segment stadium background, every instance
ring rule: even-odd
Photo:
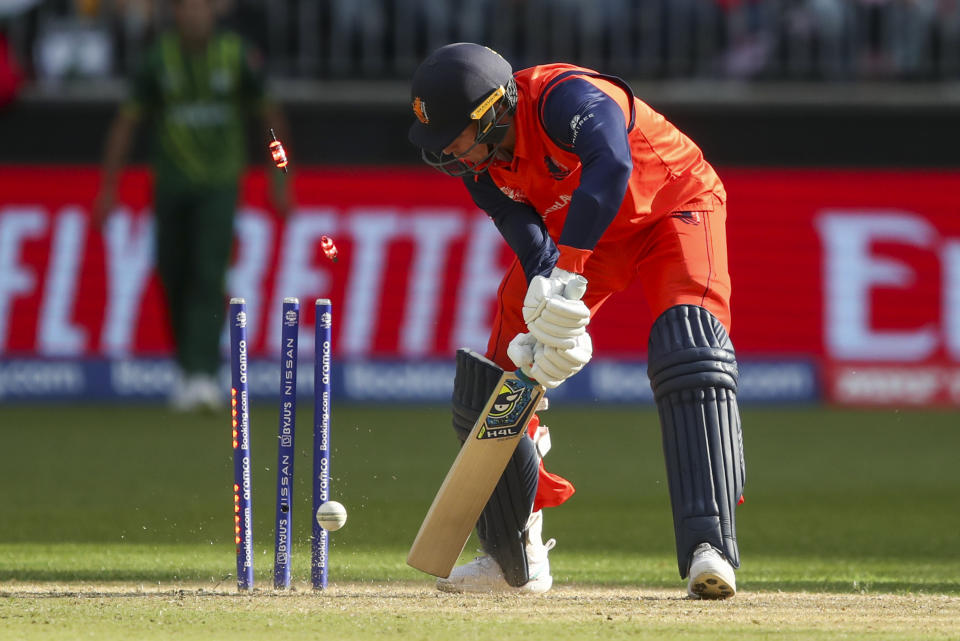
[[[150,259],[149,181],[143,136],[121,187],[121,207],[102,234],[89,223],[104,135],[142,44],[168,16],[167,0],[0,0],[0,344],[0,638],[234,639],[239,629],[256,638],[414,639],[419,638],[691,639],[722,635],[739,638],[955,639],[960,601],[956,457],[960,318],[960,218],[957,211],[958,3],[948,0],[321,0],[218,0],[230,21],[263,47],[272,88],[293,121],[288,145],[297,170],[298,209],[284,225],[264,199],[265,131],[249,130],[251,170],[244,187],[231,288],[248,298],[255,344],[252,461],[257,591],[235,599],[229,428],[221,413],[171,413],[162,399],[173,380],[167,328]],[[716,603],[686,602],[677,569],[657,410],[649,401],[644,340],[650,322],[639,291],[618,297],[595,322],[605,328],[594,363],[559,389],[543,418],[554,438],[547,467],[576,483],[577,495],[545,517],[554,589],[542,598],[436,595],[431,580],[403,560],[458,445],[449,427],[450,356],[458,344],[483,344],[488,309],[461,303],[466,296],[490,297],[494,283],[471,275],[501,268],[508,256],[492,225],[468,203],[458,183],[422,166],[405,137],[410,118],[406,84],[418,57],[440,41],[484,39],[520,65],[564,57],[617,73],[700,144],[729,189],[735,344],[743,367],[741,403],[748,477],[737,525],[742,556],[737,599]],[[309,590],[311,403],[300,399],[293,515],[293,593],[271,592],[276,466],[276,315],[280,296],[335,300],[332,494],[350,510],[349,524],[332,536],[331,591]],[[302,330],[301,389],[311,390],[311,331]],[[325,232],[337,239],[342,259],[328,262],[317,245]]]
[[[331,297],[336,308],[337,395],[345,400],[444,401],[450,391],[450,355],[458,345],[483,348],[491,310],[465,304],[467,297],[491,300],[496,290],[474,275],[504,269],[509,252],[457,183],[421,166],[405,137],[410,118],[406,82],[417,60],[436,45],[465,37],[488,42],[518,66],[556,59],[578,61],[628,78],[637,93],[693,137],[723,177],[730,197],[729,243],[734,291],[734,340],[743,369],[743,400],[905,406],[960,405],[960,219],[955,199],[960,14],[950,3],[804,1],[566,2],[478,2],[465,5],[429,0],[290,2],[223,2],[224,18],[263,49],[273,91],[292,119],[289,146],[296,171],[297,211],[286,223],[274,216],[263,197],[265,132],[250,129],[251,169],[243,190],[230,291],[249,300],[256,354],[268,362],[278,338],[277,310],[282,296]],[[19,2],[0,21],[19,84],[0,117],[0,400],[129,400],[162,398],[174,380],[156,277],[150,271],[150,185],[143,132],[121,190],[122,208],[101,235],[88,224],[105,131],[142,44],[169,16],[165,2]],[[610,302],[597,320],[597,359],[557,394],[581,401],[649,402],[643,362],[649,318],[638,287]],[[260,363],[254,392],[273,394],[275,367]],[[342,253],[336,265],[319,252],[320,234],[333,235]]]

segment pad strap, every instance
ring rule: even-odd
[[[687,576],[693,550],[699,543],[708,542],[722,552],[735,569],[740,565],[735,526],[735,508],[743,489],[745,475],[740,418],[736,397],[738,373],[733,345],[720,321],[703,307],[681,304],[666,310],[654,323],[650,334],[648,372],[660,416],[664,453],[673,513],[679,570],[682,578]]]
[[[529,577],[524,534],[527,521],[532,511],[538,483],[538,457],[533,441],[525,435],[520,441],[477,523],[477,533],[485,552],[497,561],[503,572],[506,580],[511,586],[518,587],[528,583]],[[491,361],[468,349],[459,349],[456,355],[456,371],[453,396],[453,426],[461,443],[465,441],[490,396],[494,392],[503,370]]]

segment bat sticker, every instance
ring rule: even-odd
[[[517,379],[508,379],[503,383],[487,417],[484,427],[477,434],[477,440],[504,438],[515,436],[525,429],[530,413],[532,403],[534,388]]]

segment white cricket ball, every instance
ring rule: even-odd
[[[345,507],[340,503],[336,501],[327,501],[319,506],[316,515],[316,519],[319,525],[324,529],[328,531],[337,531],[345,525],[347,518],[347,512]]]

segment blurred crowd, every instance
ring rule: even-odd
[[[210,0],[226,23],[262,49],[272,75],[295,78],[406,78],[425,53],[446,42],[466,40],[489,44],[519,67],[550,60],[566,60],[604,69],[629,78],[686,78],[772,80],[946,80],[956,78],[960,69],[960,0]],[[168,0],[0,0],[0,102],[6,85],[32,81],[58,82],[81,78],[126,76],[149,39],[171,20]]]

